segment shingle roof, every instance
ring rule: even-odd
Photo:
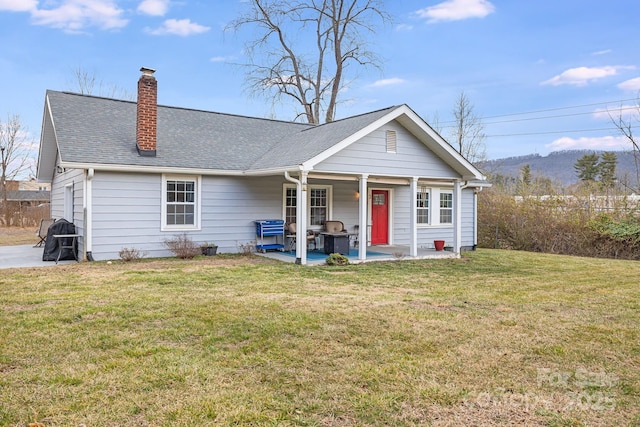
[[[62,162],[84,163],[245,171],[255,169],[295,166],[315,156],[388,113],[393,107],[321,125],[311,125],[164,106],[158,106],[157,135],[157,157],[140,157],[136,150],[135,137],[136,103],[132,102],[54,91],[47,92]]]
[[[15,191],[11,190],[7,192],[7,201],[26,201],[49,202],[50,200],[50,191],[29,190]]]

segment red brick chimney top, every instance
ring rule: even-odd
[[[139,70],[143,73],[139,78],[138,85],[137,116],[136,123],[136,145],[139,155],[143,156],[154,157],[156,154],[157,132],[157,81],[153,75],[156,70],[143,67]]]

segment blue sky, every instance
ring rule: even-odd
[[[429,122],[436,122],[446,138],[455,100],[463,90],[484,122],[488,158],[497,158],[567,149],[620,149],[627,146],[612,126],[606,111],[634,105],[640,92],[640,26],[636,25],[640,10],[639,0],[389,0],[384,3],[394,22],[380,28],[370,42],[382,59],[382,69],[365,69],[343,94],[348,101],[338,108],[337,118],[405,103]],[[242,69],[232,64],[244,62],[243,44],[250,32],[230,33],[223,30],[246,6],[246,2],[235,0],[0,0],[0,115],[19,114],[35,142],[39,140],[45,90],[76,90],[74,70],[81,68],[96,76],[104,94],[115,86],[133,96],[141,66],[157,69],[160,104],[255,116],[291,119],[290,110],[275,108],[262,98],[251,98],[247,92]]]

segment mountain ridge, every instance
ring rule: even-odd
[[[520,176],[521,169],[526,165],[530,166],[532,176],[546,177],[565,186],[573,185],[579,181],[574,166],[577,160],[586,154],[594,153],[600,155],[609,150],[563,150],[552,152],[545,156],[538,154],[530,154],[485,161],[478,164],[481,170],[490,175],[501,175],[516,178]],[[635,181],[636,172],[633,151],[614,151],[617,156],[616,174],[619,180]]]

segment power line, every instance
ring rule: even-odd
[[[592,129],[572,130],[552,131],[536,132],[524,133],[504,134],[490,135],[486,135],[487,138],[502,137],[525,136],[552,134],[570,133],[585,132],[605,131],[612,130],[619,130],[615,128],[604,128]]]
[[[583,115],[590,115],[594,112],[582,112],[580,113],[575,113],[558,115],[550,116],[544,116],[527,118],[506,120],[490,122],[482,122],[482,125],[500,124],[505,123],[510,123],[526,121],[540,120],[557,118],[566,117],[578,116]],[[635,110],[639,107],[632,106],[634,107],[629,107],[621,108],[615,111]],[[452,128],[457,127],[453,125],[451,126],[443,126],[443,128]]]
[[[490,116],[482,117],[482,119],[487,119],[525,115],[542,113],[554,111],[558,111],[579,108],[595,106],[615,103],[619,103],[631,101],[637,101],[637,98],[629,98],[631,99],[626,99],[594,103],[563,107],[558,107],[546,109],[523,112],[503,114]],[[443,123],[455,123],[455,120],[451,120],[440,122]],[[584,113],[578,113],[575,115],[584,114],[591,114],[594,112],[588,112]],[[551,118],[556,117],[563,117],[561,116],[550,116]],[[631,108],[637,108],[635,107],[628,107]],[[534,120],[534,118],[528,120]],[[527,120],[526,118],[521,120]]]

